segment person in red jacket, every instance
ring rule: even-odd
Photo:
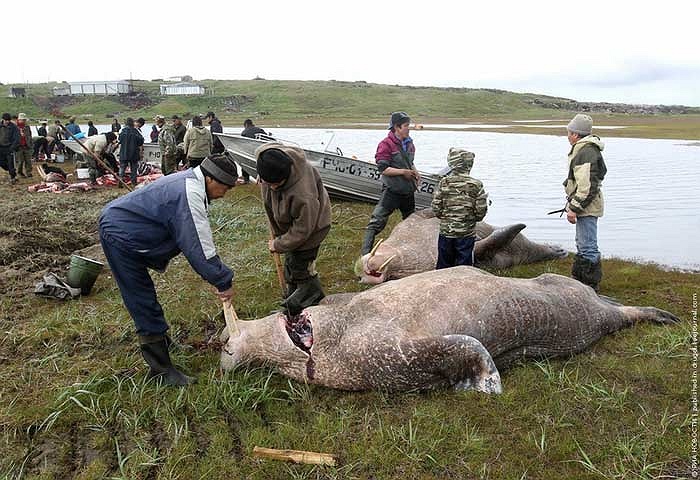
[[[395,112],[391,114],[388,136],[378,144],[375,158],[383,185],[380,199],[372,214],[366,230],[362,246],[361,256],[369,253],[373,247],[375,236],[384,229],[391,214],[396,210],[400,210],[403,220],[415,211],[415,200],[414,193],[420,181],[420,175],[414,165],[415,147],[410,136],[410,117],[404,112]]]

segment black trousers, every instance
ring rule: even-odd
[[[313,249],[300,251],[292,251],[285,254],[284,269],[285,281],[289,284],[296,284],[303,283],[318,275],[315,269],[315,261],[318,255],[319,247]]]
[[[0,147],[0,167],[7,171],[8,171],[11,179],[15,179],[16,175],[14,157],[13,153],[9,147]]]
[[[318,247],[313,249],[300,251],[293,251],[285,254],[284,274],[287,285],[287,295],[283,303],[285,309],[287,314],[293,316],[298,315],[303,309],[313,305],[317,305],[325,296],[321,286],[315,266],[315,261],[317,257],[319,248]]]
[[[413,193],[405,195],[396,194],[385,188],[382,192],[381,196],[377,204],[372,213],[371,218],[367,226],[362,246],[362,255],[369,253],[373,245],[375,236],[385,228],[389,218],[395,210],[400,210],[403,220],[415,212],[415,198]]]

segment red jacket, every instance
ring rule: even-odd
[[[415,147],[411,138],[404,139],[405,151],[402,147],[402,141],[396,137],[393,131],[390,131],[387,136],[378,145],[375,159],[378,166],[378,170],[382,172],[389,167],[400,169],[413,169],[414,165]],[[391,176],[381,175],[382,183],[393,193],[405,195],[414,193],[415,188],[415,183],[406,179],[401,176]]]

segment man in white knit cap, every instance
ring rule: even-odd
[[[576,225],[576,242],[577,252],[572,269],[572,277],[598,291],[600,282],[602,278],[601,257],[597,242],[597,221],[604,213],[604,203],[601,185],[607,170],[602,154],[604,146],[599,137],[592,134],[592,118],[585,114],[578,114],[567,124],[567,135],[571,148],[568,157],[568,175],[563,184],[567,197],[566,213],[568,222]]]

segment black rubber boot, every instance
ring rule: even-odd
[[[285,298],[287,298],[293,294],[297,289],[297,283],[293,283],[287,282],[289,283],[286,283],[287,288],[286,290],[286,294]]]
[[[149,378],[156,377],[160,378],[166,385],[179,386],[184,386],[196,382],[196,378],[187,376],[178,370],[172,365],[168,350],[169,345],[171,342],[167,335],[144,335],[139,337],[141,352],[150,369],[148,376]]]
[[[598,262],[592,265],[589,271],[589,285],[597,292],[599,292],[600,283],[602,279],[603,274],[602,273],[602,261],[599,260]]]
[[[574,260],[572,267],[571,274],[572,277],[582,283],[584,283],[584,271],[583,273],[585,259],[579,255],[575,255]]]
[[[580,282],[593,288],[597,293],[599,290],[599,286],[602,279],[602,262],[600,261],[594,263],[576,254],[572,270],[572,277]]]
[[[375,231],[371,229],[366,229],[364,237],[361,252],[362,256],[371,252],[374,244],[374,240],[376,235]]]
[[[318,304],[325,296],[320,283],[318,274],[305,282],[298,282],[296,290],[283,301],[283,307],[288,317],[293,317],[299,314],[305,308]]]

